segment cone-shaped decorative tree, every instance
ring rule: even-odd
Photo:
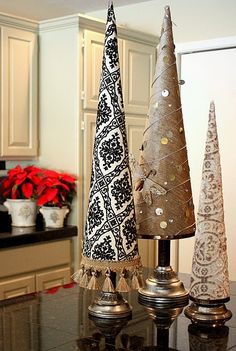
[[[141,290],[140,294],[143,299],[150,298],[160,302],[167,302],[169,298],[173,302],[188,299],[188,294],[170,266],[170,240],[193,236],[195,229],[195,221],[188,162],[183,120],[181,106],[179,87],[180,83],[177,76],[176,60],[174,48],[170,7],[166,6],[158,52],[155,75],[153,82],[148,117],[142,143],[139,164],[133,164],[133,177],[138,236],[142,238],[159,239],[159,265],[155,271],[154,276],[147,280],[147,287]]]
[[[224,217],[224,215],[221,168],[214,102],[211,102],[210,106],[207,137],[205,148],[205,153],[202,172],[202,177],[197,218],[197,226],[193,259],[190,292],[190,299],[195,302],[185,310],[185,314],[195,322],[206,324],[214,324],[221,325],[231,317],[231,312],[226,309],[224,303],[228,301],[230,297],[229,288],[229,281],[227,251]]]
[[[104,48],[99,96],[93,157],[91,183],[87,219],[84,236],[81,269],[72,276],[82,287],[90,289],[99,289],[99,283],[98,276],[106,276],[101,288],[103,294],[94,308],[90,306],[89,310],[91,314],[109,318],[114,314],[125,315],[131,311],[126,309],[127,304],[123,304],[121,295],[116,292],[124,292],[140,287],[140,269],[141,265],[136,238],[136,226],[128,152],[121,84],[118,49],[116,22],[112,2],[109,2]],[[112,273],[120,273],[120,278],[116,286],[112,282],[111,277]]]

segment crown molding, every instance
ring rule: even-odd
[[[10,27],[16,28],[18,29],[22,29],[34,32],[38,32],[39,22],[32,20],[20,17],[7,14],[0,12],[0,24],[3,25]]]
[[[119,38],[123,38],[134,41],[142,42],[146,44],[157,45],[159,41],[159,37],[146,33],[140,32],[124,26],[118,25],[117,26],[117,30]],[[97,31],[103,33],[104,33],[106,24],[105,21],[84,15],[80,14],[79,17],[79,24],[80,28],[90,30]]]
[[[98,19],[93,18],[85,15],[79,14],[67,16],[46,20],[40,21],[36,21],[7,14],[0,12],[0,24],[7,26],[30,31],[38,33],[63,29],[75,28],[80,29],[85,29],[99,32],[104,33],[105,29],[105,21]],[[155,46],[159,41],[159,37],[146,33],[140,32],[124,26],[117,25],[117,29],[119,38],[124,38],[129,40],[141,42]]]
[[[56,18],[48,20],[40,21],[39,24],[39,33],[49,31],[71,28],[84,29],[104,33],[105,29],[105,22],[99,19],[96,19],[82,14],[74,15]],[[129,40],[141,42],[153,45],[157,45],[159,41],[159,37],[149,34],[138,31],[122,26],[117,26],[117,30],[118,32],[119,38],[124,38]]]
[[[68,16],[60,17],[56,18],[47,20],[40,21],[39,24],[39,33],[44,32],[58,30],[63,29],[74,28],[78,28],[79,26],[79,15],[72,15]]]

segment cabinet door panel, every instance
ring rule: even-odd
[[[0,300],[11,298],[31,293],[35,291],[35,280],[33,275],[29,275],[24,277],[16,278],[12,277],[14,278],[1,282],[0,280]]]
[[[37,64],[37,38],[36,34],[13,28],[2,28],[2,33],[1,48],[2,56],[1,69],[2,73],[1,86],[1,101],[2,105],[1,128],[1,156],[6,157],[10,156],[19,157],[37,156]]]
[[[100,80],[101,72],[103,51],[104,41],[104,35],[100,33],[97,33],[85,30],[84,35],[84,71],[83,69],[84,75],[84,108],[90,108],[97,109]]]
[[[84,76],[84,109],[93,109],[97,110],[98,102],[98,97],[100,84],[102,65],[103,52],[104,44],[104,34],[99,33],[91,31],[85,30],[84,33],[84,70],[83,68]],[[120,65],[122,65],[122,40],[118,40],[119,51]]]
[[[0,256],[0,265],[1,269],[0,274],[0,278],[4,278],[18,274],[26,273],[42,269],[46,269],[49,267],[53,267],[61,265],[69,265],[71,261],[71,243],[70,239],[61,240],[34,245],[27,245],[27,247],[18,247],[7,249],[2,249]]]
[[[145,127],[146,119],[144,116],[135,117],[133,116],[127,116],[126,121],[127,135],[129,147],[129,152],[133,154],[138,162],[139,156],[139,151],[143,138],[143,132]],[[142,264],[147,267],[155,267],[155,258],[156,246],[155,241],[146,239],[139,239],[138,242],[139,248],[139,252],[142,260]]]
[[[24,300],[22,299],[20,303],[16,303],[5,305],[0,308],[0,351],[24,351],[35,350],[35,351],[40,349],[40,329],[35,322],[39,320],[39,308],[40,310],[39,300],[38,296],[33,295],[24,296]]]
[[[125,111],[129,113],[141,114],[145,114],[147,113],[150,95],[150,91],[153,77],[154,73],[155,57],[155,48],[149,46],[144,44],[123,40],[123,73],[124,81],[123,79],[124,95]]]
[[[36,291],[41,291],[65,284],[68,284],[71,280],[71,271],[69,267],[65,267],[67,268],[60,268],[56,269],[56,268],[47,272],[37,273],[36,276]]]
[[[146,121],[146,117],[145,116],[141,116],[137,117],[128,115],[130,116],[126,116],[126,127],[128,143],[129,148],[129,152],[133,154],[137,160],[139,159],[140,149],[142,143],[143,137],[143,133],[145,126]]]
[[[83,144],[84,151],[83,155],[84,159],[83,161],[84,175],[84,206],[83,210],[84,214],[84,219],[85,219],[87,211],[88,201],[88,197],[90,189],[90,183],[92,166],[92,162],[93,148],[96,129],[96,113],[85,113],[84,116],[84,146]]]

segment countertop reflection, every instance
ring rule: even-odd
[[[88,307],[99,292],[93,292],[79,288],[77,284],[73,283],[48,290],[41,293],[33,294],[0,302],[0,350],[7,351],[47,351],[51,350],[64,351],[79,350],[83,351],[114,350],[132,350],[136,351],[147,350],[211,351],[236,350],[236,283],[231,282],[231,299],[227,306],[232,312],[233,316],[223,327],[215,329],[202,329],[192,324],[184,315],[183,311],[178,311],[177,316],[169,328],[159,327],[157,322],[153,320],[147,309],[138,303],[138,293],[134,291],[128,294],[123,294],[133,308],[132,317],[127,319],[101,320],[88,316]],[[181,278],[187,287],[189,276],[181,274]]]

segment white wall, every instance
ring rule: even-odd
[[[79,121],[78,116],[78,86],[79,82],[78,75],[78,59],[77,46],[78,42],[77,38],[78,32],[78,28],[67,28],[40,32],[40,36],[39,81],[39,119],[40,123],[39,128],[40,151],[39,164],[44,167],[60,170],[74,174],[79,174],[78,169],[79,162],[78,155],[78,125]],[[77,204],[73,203],[74,207],[69,219],[69,223],[77,224]]]
[[[236,149],[235,130],[236,125],[235,118],[236,103],[235,99],[236,93],[236,73],[235,69],[236,51],[236,37],[231,43],[235,48],[227,49],[228,42],[218,40],[217,45],[221,46],[222,50],[213,50],[214,44],[212,40],[212,50],[208,51],[205,45],[205,51],[199,52],[195,52],[199,47],[203,49],[205,41],[194,45],[188,49],[189,53],[181,55],[181,78],[185,80],[185,84],[181,88],[182,95],[183,114],[185,121],[185,128],[189,162],[193,196],[196,213],[198,209],[199,195],[206,138],[209,108],[211,99],[215,101],[217,126],[221,160],[224,203],[224,211],[229,263],[229,274],[231,280],[236,280],[236,257],[234,253],[235,247],[235,233],[236,219],[235,215],[236,208],[236,204],[234,200],[236,197],[236,190],[234,184],[236,184],[236,175],[234,167],[236,163],[236,155],[234,151]],[[179,260],[179,268],[181,272],[190,272],[192,263],[194,238],[180,241]]]
[[[174,33],[175,43],[209,39],[214,38],[232,36],[236,35],[236,23],[235,19],[236,13],[236,1],[234,0],[184,0],[151,0],[153,1],[144,2],[132,5],[117,7],[114,0],[114,6],[117,22],[117,24],[156,35],[160,35],[161,26],[164,13],[164,6],[170,5],[172,16],[172,21],[177,25],[173,27]],[[106,20],[106,10],[87,13],[87,15]]]

